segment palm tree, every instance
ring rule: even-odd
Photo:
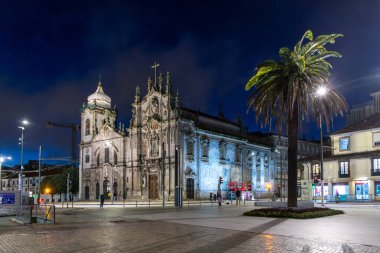
[[[313,39],[313,33],[309,30],[304,33],[301,39],[295,46],[293,52],[288,48],[281,48],[279,52],[280,59],[278,61],[272,60],[268,60],[261,63],[256,67],[256,74],[246,83],[245,90],[247,91],[254,87],[253,91],[250,95],[247,102],[248,108],[252,108],[256,113],[256,121],[260,120],[262,125],[266,125],[270,122],[272,118],[276,118],[276,126],[280,135],[284,123],[287,130],[288,138],[288,207],[297,207],[297,134],[301,118],[309,119],[310,114],[313,119],[318,119],[321,114],[321,119],[328,127],[332,121],[334,116],[338,114],[342,116],[348,107],[345,98],[336,90],[330,86],[327,94],[323,97],[316,96],[316,91],[319,86],[323,85],[327,85],[330,74],[329,70],[333,67],[326,59],[330,57],[342,57],[339,53],[334,51],[330,51],[325,48],[326,43],[333,44],[336,38],[344,36],[340,34],[321,35]]]

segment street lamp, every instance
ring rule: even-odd
[[[323,166],[323,146],[322,119],[322,112],[323,111],[319,110],[319,118],[320,136],[320,168],[321,186],[321,204],[323,208],[325,206],[324,201],[324,185]],[[327,92],[327,88],[324,86],[319,86],[317,90],[317,96],[321,98],[325,96]]]
[[[9,160],[13,159],[9,156],[6,156],[0,155],[0,191],[2,191],[2,174],[1,176],[2,170],[2,164],[5,160]]]
[[[20,126],[17,128],[21,129],[21,138],[18,140],[20,140],[21,148],[21,153],[20,170],[20,179],[21,177],[20,183],[20,187],[21,193],[23,190],[23,158],[24,140],[24,136],[23,131],[24,133],[25,127],[23,127],[30,123],[26,120],[24,120],[21,122],[24,126]],[[22,196],[21,199],[21,205],[22,203]]]

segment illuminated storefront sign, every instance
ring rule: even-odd
[[[0,204],[15,204],[15,194],[13,193],[0,193]]]

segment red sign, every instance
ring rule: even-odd
[[[233,181],[230,181],[228,185],[228,189],[231,191],[238,191],[236,190],[245,191],[252,191],[252,184],[250,183],[245,183]]]

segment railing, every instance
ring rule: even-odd
[[[114,201],[114,204],[110,201],[105,201],[102,208],[123,207],[127,208],[142,207],[163,207],[163,200],[148,200],[150,199],[145,200],[137,199],[139,200],[118,201]],[[203,198],[201,199],[183,199],[182,206],[217,206],[218,204],[217,200],[211,200]],[[73,202],[73,207],[79,207],[83,206],[92,207],[100,207],[100,202],[90,201],[80,201],[78,202]],[[231,202],[236,203],[236,198],[230,199],[230,196],[225,196],[223,199],[223,205],[230,205]],[[174,200],[165,200],[165,207],[171,207],[175,206]],[[253,200],[244,200],[241,197],[241,205],[245,205],[245,202],[253,203]],[[60,208],[59,206],[56,207]]]
[[[23,205],[18,207],[17,214],[17,219],[21,220],[26,223],[55,223],[55,206],[49,205]]]
[[[326,202],[336,203],[345,202],[371,202],[380,201],[380,196],[376,196],[375,194],[346,194],[344,195],[325,195],[325,198]],[[321,196],[314,196],[312,200],[319,201],[321,200]]]
[[[1,206],[0,204],[0,217],[5,216],[12,216],[16,215],[17,212],[16,211],[14,207],[6,206]]]

